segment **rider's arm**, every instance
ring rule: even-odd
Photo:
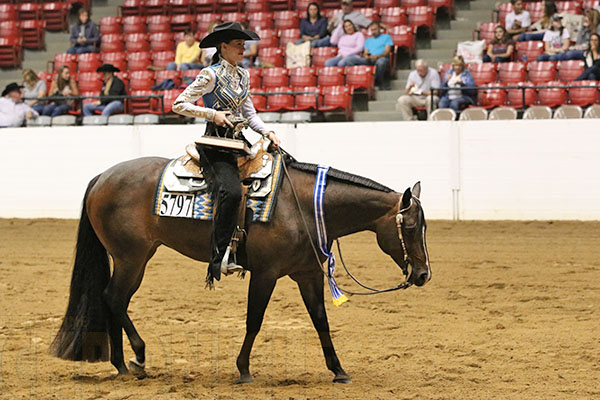
[[[203,118],[213,122],[216,111],[214,109],[198,106],[194,104],[199,98],[205,94],[212,92],[215,86],[216,78],[213,71],[209,68],[204,68],[198,75],[195,81],[188,86],[177,98],[173,104],[173,112],[190,117]]]
[[[250,128],[264,136],[264,135],[270,131],[265,125],[261,118],[257,115],[250,96],[249,96],[243,104],[242,107],[242,113],[243,117],[247,119],[249,123]]]

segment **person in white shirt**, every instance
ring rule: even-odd
[[[39,116],[38,112],[34,110],[28,105],[22,101],[23,97],[21,90],[23,86],[19,85],[15,82],[12,82],[5,87],[0,99],[0,127],[17,127],[22,126],[25,120],[35,118]]]
[[[432,105],[431,98],[431,88],[435,88],[440,87],[440,78],[438,73],[435,69],[428,67],[425,60],[420,59],[415,62],[416,69],[410,72],[408,77],[405,91],[405,95],[401,96],[397,102],[396,108],[401,114],[404,120],[409,120],[413,119],[413,113],[412,109],[415,107],[426,107],[428,117],[433,108],[437,105],[439,99],[436,92],[434,92]]]
[[[556,14],[551,19],[551,26],[545,33],[543,39],[545,43],[545,53],[537,57],[537,61],[560,61],[563,53],[570,49],[570,34],[567,28],[563,27],[561,22],[562,18],[560,15]]]
[[[531,25],[531,21],[529,12],[523,8],[523,0],[511,0],[513,7],[513,11],[506,16],[505,25],[507,31],[510,35],[514,35],[514,39],[516,40],[519,34],[526,32],[528,27]]]

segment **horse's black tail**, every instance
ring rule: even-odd
[[[102,294],[110,279],[110,269],[107,251],[98,238],[90,222],[86,208],[86,202],[89,192],[98,180],[98,176],[90,181],[84,197],[81,216],[78,229],[74,266],[71,280],[69,301],[65,317],[60,328],[50,348],[51,353],[60,358],[76,361],[87,361],[91,362],[108,360],[109,351],[108,342],[108,310],[102,298]]]

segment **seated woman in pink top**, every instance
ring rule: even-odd
[[[337,28],[333,32],[331,38],[331,43],[337,45],[339,50],[336,57],[328,59],[325,63],[325,67],[334,66],[338,66],[343,67],[357,65],[353,60],[359,58],[364,48],[365,39],[363,34],[357,30],[354,24],[349,20],[345,20],[343,24],[339,24]]]

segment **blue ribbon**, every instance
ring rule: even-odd
[[[334,305],[339,306],[348,300],[346,296],[341,292],[334,278],[335,264],[335,260],[334,255],[331,251],[331,242],[328,242],[325,222],[324,207],[324,197],[327,180],[327,174],[330,167],[319,165],[317,173],[313,195],[313,204],[317,237],[318,246],[323,255],[327,256],[328,274],[328,281]]]

